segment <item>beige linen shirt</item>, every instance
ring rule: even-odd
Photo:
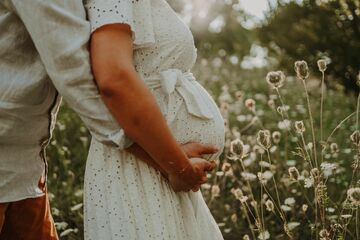
[[[46,170],[44,150],[49,141],[60,101],[60,95],[64,97],[69,106],[78,113],[94,137],[104,143],[113,145],[123,149],[130,142],[125,142],[124,134],[105,106],[100,97],[92,76],[89,61],[88,44],[90,33],[90,26],[86,18],[83,4],[81,0],[0,0],[0,202],[8,202],[40,196],[44,193],[37,187],[40,178]]]

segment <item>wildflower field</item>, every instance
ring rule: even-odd
[[[232,64],[228,64],[217,59],[208,60],[202,59],[195,70],[196,75],[211,92],[216,99],[227,124],[226,133],[227,143],[223,154],[218,163],[218,169],[210,174],[210,181],[202,187],[203,194],[226,239],[359,239],[359,221],[360,191],[359,172],[360,136],[358,130],[357,99],[340,91],[326,88],[326,83],[321,88],[321,80],[307,74],[308,70],[303,62],[299,62],[298,75],[287,77],[281,72],[262,72],[240,71]],[[52,208],[58,230],[63,239],[82,239],[83,224],[82,205],[82,187],[86,156],[90,138],[88,132],[76,115],[65,106],[61,110],[54,138],[48,151],[50,164],[49,186],[52,202]],[[309,99],[311,116],[307,99]]]
[[[228,0],[209,0],[214,7],[207,16],[211,19],[207,22],[215,29],[209,32],[194,33],[199,55],[193,72],[200,83],[207,89],[217,102],[226,123],[226,146],[215,170],[209,174],[209,182],[203,185],[201,191],[226,240],[270,239],[333,240],[347,239],[360,240],[360,146],[359,117],[360,99],[359,94],[360,77],[359,73],[360,27],[352,22],[360,18],[360,0],[300,1],[277,1],[279,5],[273,9],[262,26],[250,30],[243,26],[244,13],[235,6],[242,1]],[[59,116],[53,139],[48,149],[49,175],[48,179],[52,211],[60,238],[68,240],[83,239],[83,184],[85,165],[90,139],[90,135],[75,113],[63,104]],[[259,43],[269,51],[267,64],[252,68],[244,67],[241,63]],[[216,21],[222,15],[223,25]],[[327,33],[321,33],[321,29],[326,29]],[[198,29],[196,23],[193,28]]]

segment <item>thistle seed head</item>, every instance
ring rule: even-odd
[[[266,80],[269,85],[274,89],[282,87],[284,83],[285,79],[285,74],[281,71],[272,71],[274,72],[269,72],[266,77]]]
[[[305,212],[307,211],[308,207],[308,205],[307,204],[303,204],[302,207],[302,211]]]
[[[260,146],[266,150],[270,148],[271,146],[271,135],[269,130],[260,130],[257,135],[257,141]]]
[[[300,174],[297,168],[295,167],[290,167],[288,170],[290,177],[290,179],[295,180],[297,181],[300,175]]]
[[[266,209],[267,211],[272,212],[274,211],[274,204],[271,200],[267,200],[265,203]]]
[[[238,138],[232,141],[231,140],[230,147],[230,151],[232,154],[240,159],[242,159],[244,157],[245,153],[244,146],[243,142],[239,139]]]
[[[303,61],[296,61],[294,65],[295,71],[297,75],[297,77],[303,80],[306,80],[309,76],[309,69],[307,63],[308,62],[306,62],[302,60]]]
[[[330,233],[325,229],[321,229],[323,230],[320,230],[319,234],[321,238],[328,239],[330,237]]]
[[[321,59],[317,61],[317,64],[320,72],[325,72],[327,68],[327,64],[326,60],[322,59]]]
[[[281,133],[278,131],[274,131],[272,134],[272,139],[275,144],[279,144],[281,139]]]
[[[222,171],[224,172],[228,172],[231,168],[231,164],[229,163],[224,163],[222,166]]]
[[[357,130],[353,132],[350,137],[351,141],[357,146],[360,146],[360,131],[358,130]]]
[[[337,143],[331,143],[330,146],[331,153],[334,154],[339,152],[339,148]]]
[[[303,121],[296,121],[295,124],[295,129],[297,133],[301,134],[305,132],[305,126]]]
[[[256,108],[254,107],[256,107],[256,103],[254,99],[248,99],[245,101],[245,105],[250,111],[254,112]]]
[[[360,187],[354,187],[356,188],[352,188],[348,189],[347,194],[347,196],[352,205],[356,206],[360,206]]]

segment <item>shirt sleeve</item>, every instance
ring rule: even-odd
[[[128,139],[103,102],[95,83],[91,71],[88,48],[88,43],[90,35],[90,28],[89,23],[86,19],[84,6],[81,1],[45,0],[9,0],[11,6],[25,25],[41,58],[46,70],[56,89],[63,97],[68,104],[81,118],[93,136],[100,142],[123,149],[131,145],[132,141]]]
[[[148,46],[155,43],[155,36],[153,26],[151,6],[151,0],[88,0],[85,5],[90,23],[92,32],[104,25],[111,24],[120,23],[129,25],[132,31],[132,36],[135,49]]]

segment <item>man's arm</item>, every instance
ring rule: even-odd
[[[76,0],[71,1],[55,0],[7,0],[8,5],[19,17],[23,22],[31,37],[36,48],[39,53],[46,70],[55,87],[69,105],[81,118],[94,137],[101,142],[123,148],[125,144],[122,137],[119,126],[102,101],[92,75],[88,50],[88,43],[90,35],[90,28],[89,24],[85,19],[85,13],[82,1]]]

